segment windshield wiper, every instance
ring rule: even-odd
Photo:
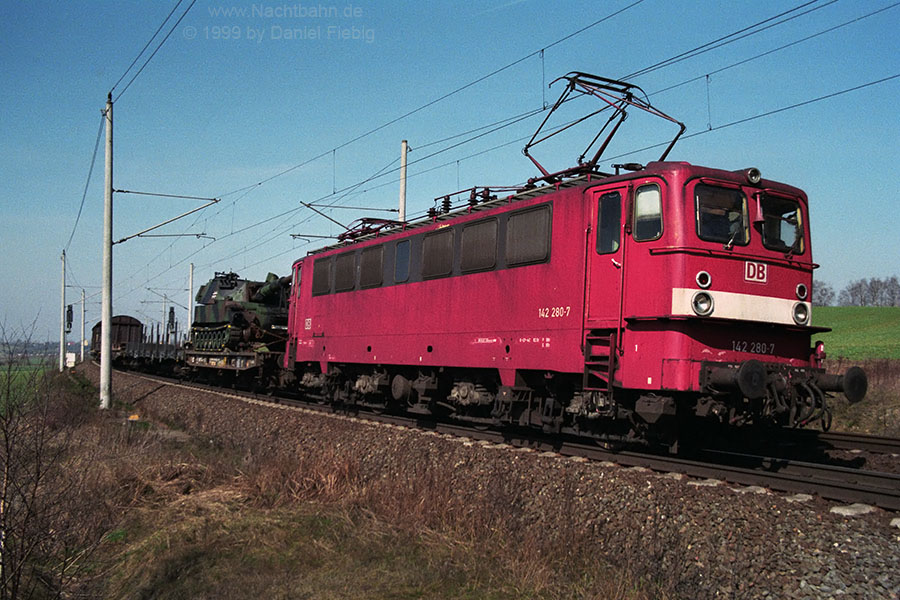
[[[732,250],[734,243],[739,232],[739,230],[735,230],[732,234],[730,238],[726,244],[723,247],[724,250]]]

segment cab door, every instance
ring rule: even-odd
[[[587,229],[586,242],[585,296],[585,315],[583,348],[584,360],[583,390],[611,394],[618,383],[617,371],[623,331],[622,295],[624,282],[626,249],[626,228],[630,189],[628,185],[605,186],[590,190],[588,222],[592,225]]]
[[[621,306],[625,264],[625,228],[629,189],[627,185],[591,189],[589,203],[590,211],[586,247],[585,295],[587,308],[585,312],[585,330],[618,330],[621,326]]]

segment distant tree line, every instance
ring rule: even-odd
[[[900,306],[900,281],[897,276],[883,279],[877,278],[860,279],[850,282],[844,289],[838,292],[827,282],[814,282],[813,296],[812,301],[815,306],[877,306],[881,307],[892,306]]]

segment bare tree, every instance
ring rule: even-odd
[[[834,289],[829,283],[825,282],[813,281],[812,300],[814,306],[830,306],[834,304],[836,296]]]
[[[883,306],[883,297],[885,289],[884,281],[878,278],[871,278],[865,281],[866,286],[865,288],[866,306]]]
[[[839,304],[846,306],[900,306],[900,282],[897,277],[883,279],[878,278],[860,279],[852,282],[840,293]]]
[[[841,292],[839,298],[839,304],[843,306],[868,306],[867,282],[863,278],[849,283]]]
[[[66,463],[76,425],[84,410],[76,406],[71,397],[53,386],[53,370],[28,356],[29,332],[12,342],[4,325],[0,323],[0,479],[0,600],[37,597],[48,598],[61,596],[67,583],[80,565],[80,558],[97,545],[98,539],[90,511],[85,512],[87,500],[83,485],[90,470],[73,469]]]
[[[883,306],[900,306],[900,283],[897,276],[893,276],[885,281],[884,298],[884,302]]]

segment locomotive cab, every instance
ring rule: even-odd
[[[674,428],[685,414],[729,425],[754,424],[801,426],[816,422],[827,428],[831,422],[825,392],[843,391],[852,402],[865,396],[866,380],[862,370],[852,369],[842,376],[825,375],[822,363],[823,354],[810,346],[812,334],[828,330],[811,326],[812,261],[809,240],[806,196],[801,190],[761,179],[756,169],[736,173],[696,167],[683,163],[650,163],[643,177],[592,189],[590,206],[596,220],[596,251],[590,256],[586,340],[604,338],[615,351],[615,368],[608,379],[600,372],[594,380],[601,392],[604,380],[632,393],[637,420],[659,430]]]

